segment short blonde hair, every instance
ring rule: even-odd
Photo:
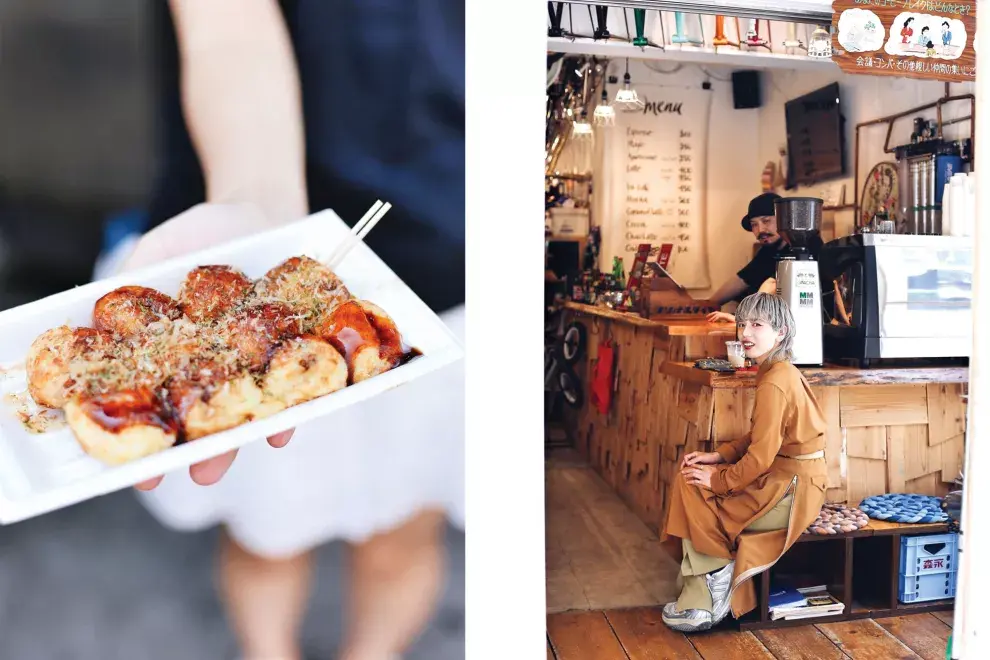
[[[765,360],[767,364],[779,361],[793,361],[793,347],[795,332],[795,323],[793,315],[784,299],[777,295],[773,294],[758,292],[743,299],[738,306],[735,315],[737,324],[758,321],[769,325],[775,332],[784,332],[780,340],[768,354]]]

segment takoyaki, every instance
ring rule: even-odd
[[[107,352],[112,346],[112,340],[105,334],[91,328],[71,328],[67,326],[61,326],[46,331],[36,339],[29,348],[26,360],[26,368],[29,392],[36,403],[57,409],[65,405],[68,395],[79,388],[81,379],[91,372],[100,370]]]
[[[199,267],[189,272],[185,279],[179,294],[179,301],[182,310],[191,320],[202,323],[214,321],[243,302],[255,284],[241,272],[228,266],[214,265]]]
[[[164,320],[177,320],[183,315],[179,303],[167,295],[151,288],[136,286],[124,286],[110,292],[99,299],[95,304],[93,316],[95,329],[107,332],[119,337],[127,337],[142,331],[150,324]]]
[[[303,317],[303,332],[309,332],[324,314],[338,304],[351,298],[350,293],[333,271],[323,264],[308,257],[303,256],[291,258],[267,272],[255,285],[255,293],[263,301],[273,300],[286,304]]]
[[[173,445],[178,437],[178,428],[174,420],[168,415],[160,398],[150,390],[144,388],[111,393],[76,397],[68,401],[64,408],[67,422],[86,453],[107,464],[117,465],[158,452]]]

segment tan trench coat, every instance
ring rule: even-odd
[[[673,483],[664,534],[689,539],[697,551],[710,556],[735,559],[731,604],[733,614],[737,619],[756,607],[756,594],[751,578],[773,565],[817,517],[825,500],[827,470],[824,458],[801,460],[791,458],[824,450],[826,423],[824,416],[805,379],[798,369],[787,361],[762,366],[757,377],[755,402],[750,435],[724,444],[715,449],[727,462],[716,466],[711,490],[687,484],[679,472]],[[789,491],[794,494],[788,529],[763,532],[743,532],[749,525],[772,509]]]

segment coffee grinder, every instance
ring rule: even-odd
[[[822,365],[823,359],[821,293],[818,263],[811,249],[812,244],[820,242],[823,199],[806,197],[792,197],[775,200],[775,210],[778,232],[788,245],[779,255],[776,273],[776,292],[788,305],[796,323],[793,350],[793,363],[799,365]]]

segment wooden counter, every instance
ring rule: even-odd
[[[725,357],[725,341],[735,338],[735,328],[728,324],[709,324],[703,320],[651,321],[611,310],[570,303],[567,310],[570,320],[583,323],[587,331],[587,350],[574,369],[585,388],[585,406],[567,412],[568,431],[576,448],[643,521],[656,532],[661,530],[667,503],[667,489],[685,452],[711,451],[720,444],[748,433],[755,392],[755,372],[720,374],[693,368],[693,361],[702,357]],[[828,500],[856,504],[868,496],[891,491],[943,495],[962,467],[967,369],[955,367],[928,369],[859,369],[844,367],[803,369],[828,420],[826,457],[829,469]],[[610,338],[616,346],[617,387],[609,411],[603,416],[590,402],[589,385],[599,343]]]
[[[862,369],[852,367],[827,365],[823,367],[799,368],[811,386],[831,387],[861,385],[876,385],[897,384],[904,385],[938,383],[951,384],[963,384],[968,382],[968,367],[917,368],[909,367]],[[756,370],[732,373],[722,373],[695,368],[693,362],[672,362],[668,361],[660,367],[662,372],[685,381],[718,389],[735,388],[753,388],[756,384]]]

